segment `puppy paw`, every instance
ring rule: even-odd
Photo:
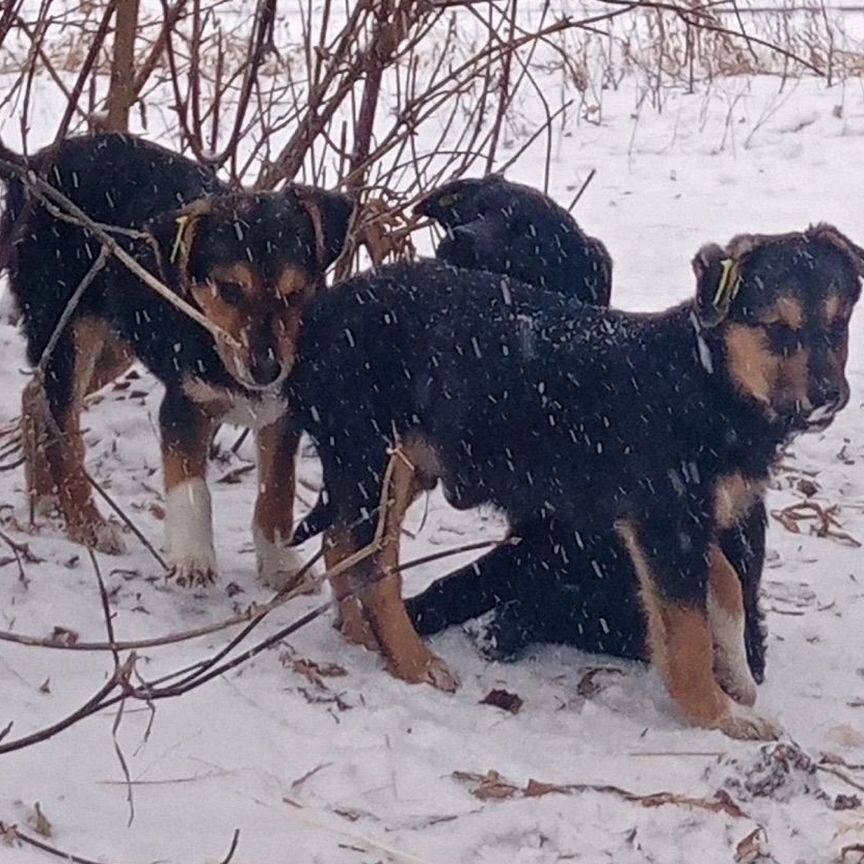
[[[388,660],[389,671],[396,677],[409,683],[422,683],[429,684],[439,690],[446,692],[455,692],[460,684],[458,677],[450,671],[446,664],[438,657],[425,649],[417,655]]]
[[[127,549],[122,526],[111,520],[101,518],[90,520],[85,523],[67,526],[66,535],[72,541],[93,549],[103,554],[112,555],[126,554]]]
[[[370,624],[364,615],[361,603],[355,597],[347,597],[339,601],[339,614],[336,626],[347,641],[352,644],[359,645],[373,651],[378,651],[380,646]]]
[[[169,562],[169,571],[168,578],[176,582],[179,586],[189,588],[208,587],[214,584],[217,576],[215,559],[210,556],[205,555],[201,556],[190,557],[175,561]]]
[[[755,704],[757,697],[757,685],[748,669],[739,669],[735,674],[731,674],[728,670],[725,672],[715,669],[715,678],[726,694],[736,702],[744,706],[751,707]]]
[[[731,738],[742,740],[751,740],[770,741],[779,739],[783,732],[782,727],[770,720],[749,711],[733,710],[719,719],[714,727]]]
[[[270,541],[256,529],[254,533],[258,577],[263,585],[277,592],[287,591],[297,587],[301,588],[301,594],[320,593],[321,581],[315,579],[308,573],[304,574],[301,587],[297,579],[306,562],[297,550],[284,543]]]

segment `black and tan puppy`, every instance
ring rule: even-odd
[[[380,647],[397,677],[451,688],[455,680],[419,639],[403,606],[397,564],[401,520],[416,493],[440,479],[449,502],[458,509],[491,503],[518,525],[553,516],[593,536],[614,525],[636,571],[647,622],[649,651],[674,701],[689,722],[740,737],[772,737],[776,728],[729,699],[751,702],[755,691],[744,653],[744,610],[740,580],[716,541],[719,533],[757,503],[779,448],[798,432],[825,428],[850,395],[844,373],[850,315],[859,295],[864,253],[834,228],[822,225],[797,234],[737,237],[725,248],[706,246],[694,260],[698,288],[694,299],[661,314],[641,315],[591,308],[497,275],[460,270],[435,262],[396,266],[353,279],[315,302],[304,317],[298,361],[285,391],[319,450],[335,516],[326,554],[331,564],[367,545],[375,537],[375,513],[384,501],[380,550],[334,582],[346,637]]]
[[[118,527],[98,514],[84,471],[80,416],[84,397],[118,375],[136,356],[166,385],[160,416],[166,495],[166,535],[171,565],[179,579],[190,583],[209,580],[215,571],[209,492],[204,481],[208,449],[217,423],[233,422],[257,428],[260,483],[253,526],[261,576],[277,582],[294,563],[286,545],[292,529],[293,453],[277,447],[286,408],[280,386],[292,367],[302,307],[323,283],[324,273],[342,247],[352,207],[346,196],[293,186],[282,192],[253,194],[229,190],[199,165],[141,139],[125,135],[103,134],[65,140],[25,160],[5,150],[1,157],[41,175],[97,222],[116,227],[116,241],[227,335],[219,340],[150,289],[112,256],[78,301],[45,365],[44,396],[38,383],[25,392],[23,414],[32,431],[28,455],[28,485],[34,499],[56,496],[70,538],[112,553],[123,549]],[[59,219],[44,207],[15,172],[5,171],[7,197],[0,238],[12,290],[22,316],[29,362],[38,364],[68,302],[100,253],[100,244],[78,226]]]
[[[543,289],[590,304],[608,306],[612,288],[612,260],[602,241],[584,233],[573,217],[546,195],[528,186],[512,182],[498,175],[453,180],[427,194],[414,208],[415,215],[433,218],[445,231],[445,236],[436,248],[434,257],[453,266],[504,274]],[[296,546],[323,532],[331,520],[325,490],[318,502],[297,527],[292,543]],[[498,571],[498,559],[493,557],[488,566]]]
[[[516,280],[560,293],[593,305],[608,306],[612,284],[612,260],[604,244],[599,240],[586,234],[569,213],[548,196],[528,186],[509,181],[499,174],[485,177],[454,180],[445,184],[426,196],[415,206],[415,214],[432,218],[445,229],[445,236],[436,249],[436,258],[462,268],[506,274]]]

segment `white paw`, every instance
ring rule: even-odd
[[[179,586],[191,588],[200,587],[206,587],[213,584],[216,578],[216,566],[215,557],[186,558],[169,562],[169,578],[173,579]]]
[[[203,478],[195,478],[177,485],[166,494],[164,524],[171,576],[180,584],[185,586],[208,585],[216,579],[216,563],[212,534],[210,493]]]
[[[59,500],[57,494],[42,494],[31,499],[33,503],[33,508],[35,515],[42,517],[47,517],[52,515],[59,510]]]
[[[746,663],[746,657],[738,657],[731,659],[721,651],[715,649],[714,675],[719,685],[733,700],[742,705],[751,707],[755,704],[757,697],[757,685]]]
[[[307,562],[297,550],[278,537],[276,541],[269,540],[256,525],[253,530],[256,553],[258,576],[263,585],[275,591],[279,592],[294,588],[298,575]],[[311,574],[306,574],[304,581],[308,587],[304,593],[320,590],[320,584],[311,579]]]

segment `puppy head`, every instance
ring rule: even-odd
[[[415,206],[415,214],[433,218],[445,229],[446,235],[436,250],[436,257],[456,266],[506,274],[521,281],[564,294],[595,305],[608,305],[611,292],[612,262],[608,252],[600,241],[585,234],[570,214],[541,192],[494,175],[483,178],[455,180],[430,193]]]
[[[845,376],[850,315],[861,293],[860,279],[864,273],[864,252],[832,226],[819,225],[798,233],[770,236],[744,234],[733,239],[725,249],[715,245],[703,247],[692,262],[697,279],[696,314],[707,334],[721,345],[727,373],[736,390],[758,403],[769,419],[782,419],[792,431],[826,428],[849,399],[849,386]]]
[[[233,338],[233,343],[217,339],[216,348],[228,373],[247,389],[275,389],[293,367],[302,307],[324,284],[325,269],[338,257],[345,240],[354,203],[346,196],[302,186],[289,186],[284,191],[261,193],[231,192],[196,201],[183,209],[157,217],[147,228],[153,237],[163,279],[174,291],[192,301],[204,315]]]

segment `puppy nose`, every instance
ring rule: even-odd
[[[281,365],[271,350],[267,351],[253,354],[251,360],[250,372],[253,380],[258,386],[265,386],[271,384],[278,379],[281,372]]]

